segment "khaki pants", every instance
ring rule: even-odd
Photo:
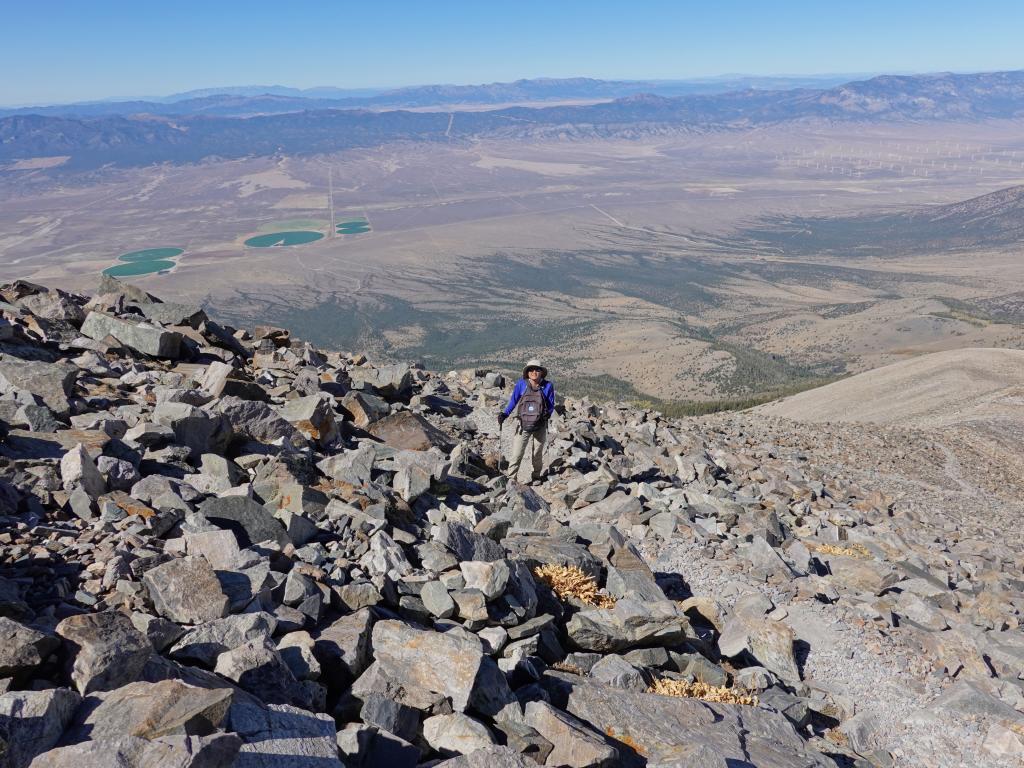
[[[532,479],[539,479],[542,473],[543,465],[543,452],[546,439],[547,423],[545,422],[535,431],[531,433],[523,432],[521,428],[517,423],[509,465],[505,475],[510,479],[516,478],[525,454],[528,448],[531,452],[532,470]]]

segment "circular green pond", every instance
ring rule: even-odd
[[[141,250],[124,254],[118,257],[121,262],[140,262],[173,258],[183,254],[183,249],[177,248],[164,247]]]
[[[342,224],[337,227],[337,232],[340,234],[359,234],[369,232],[370,228],[368,224],[362,223],[356,223],[352,224]]]
[[[316,241],[324,237],[321,232],[307,231],[285,231],[255,236],[245,240],[244,245],[250,247],[262,248],[267,247],[300,245]]]
[[[103,274],[113,277],[121,277],[138,276],[155,273],[171,269],[175,266],[175,262],[167,260],[154,259],[143,261],[134,261],[116,265],[103,270]]]

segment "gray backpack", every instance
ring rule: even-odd
[[[526,391],[521,395],[517,405],[517,413],[522,431],[528,433],[535,432],[543,425],[546,405],[544,395],[540,388],[535,390],[528,386]]]

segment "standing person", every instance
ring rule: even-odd
[[[554,383],[547,381],[547,370],[537,359],[530,359],[523,370],[522,377],[516,384],[508,404],[498,417],[499,431],[507,418],[514,412],[518,420],[506,477],[510,480],[515,479],[527,448],[531,449],[532,473],[532,482],[539,482],[542,478],[542,462],[544,445],[546,440],[548,420],[555,407]]]

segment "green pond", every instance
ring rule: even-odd
[[[155,273],[171,269],[175,266],[175,262],[167,260],[155,259],[144,261],[135,261],[119,264],[108,268],[103,271],[104,274],[113,277],[122,277],[137,276]]]
[[[337,232],[340,234],[359,234],[369,232],[371,228],[366,224],[342,224],[337,227]]]
[[[119,257],[119,260],[123,262],[140,262],[173,258],[183,254],[183,249],[177,248],[164,247],[141,250],[124,254]]]
[[[289,246],[309,243],[323,238],[323,233],[311,231],[285,231],[255,236],[248,239],[244,242],[244,246],[260,248],[276,246]]]

